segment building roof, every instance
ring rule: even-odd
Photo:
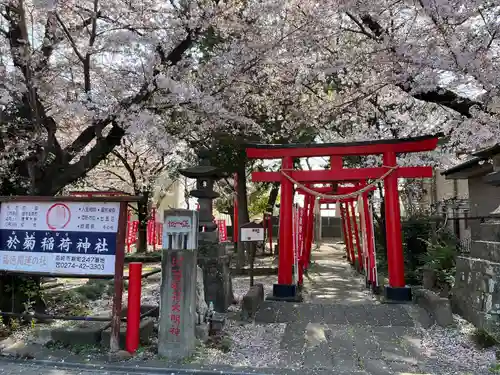
[[[500,144],[495,144],[495,145],[479,150],[471,154],[472,158],[456,166],[446,170],[440,173],[448,179],[465,179],[476,176],[488,174],[493,171],[493,165],[487,161],[494,156],[500,154]]]

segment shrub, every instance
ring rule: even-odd
[[[427,251],[421,255],[422,268],[430,269],[436,272],[437,279],[439,284],[452,287],[454,283],[455,273],[455,264],[457,252],[457,241],[451,233],[447,231],[441,231],[429,239],[421,239],[421,242],[427,244]]]
[[[421,268],[423,264],[421,257],[427,250],[427,244],[421,241],[422,238],[426,239],[430,237],[433,231],[431,222],[428,216],[420,215],[416,215],[406,219],[402,223],[402,235],[405,269],[405,276],[407,284],[418,284],[421,280]],[[375,224],[375,239],[377,255],[377,265],[380,273],[387,273],[387,254],[385,228],[377,223]]]

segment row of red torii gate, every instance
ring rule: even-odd
[[[316,204],[329,203],[336,203],[340,209],[347,260],[360,271],[364,271],[367,281],[367,286],[378,287],[375,254],[375,245],[372,215],[369,197],[379,183],[383,183],[384,189],[386,240],[389,284],[384,287],[385,298],[394,301],[407,301],[411,299],[411,289],[407,287],[405,281],[398,182],[398,178],[429,178],[433,176],[433,168],[429,166],[398,166],[397,161],[397,154],[432,151],[437,147],[439,136],[424,136],[411,138],[345,143],[267,145],[253,144],[247,146],[246,152],[249,159],[281,159],[281,170],[277,172],[266,172],[256,171],[252,173],[252,182],[280,182],[281,194],[279,220],[279,248],[278,283],[274,284],[271,299],[287,301],[300,301],[303,275],[310,263],[313,238],[314,212]],[[382,166],[363,168],[344,168],[344,156],[382,155]],[[330,157],[330,170],[294,170],[294,158]],[[294,193],[304,194],[304,206],[300,215],[294,203]],[[355,212],[357,208],[360,220],[358,225]]]

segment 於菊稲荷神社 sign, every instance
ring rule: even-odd
[[[120,203],[114,202],[5,202],[0,205],[0,270],[53,274],[98,275],[113,275],[115,271],[116,245],[120,207]]]

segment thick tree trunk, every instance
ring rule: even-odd
[[[137,202],[138,214],[138,229],[137,252],[140,253],[146,253],[148,244],[147,243],[147,228],[149,217],[149,200],[150,192],[144,191],[139,194],[144,198]]]
[[[245,224],[249,222],[248,203],[247,195],[246,178],[246,170],[245,165],[241,165],[237,173],[237,185],[236,190],[238,206],[238,223],[240,227]],[[246,261],[245,252],[245,247],[241,240],[238,242],[237,251],[237,259],[236,266],[237,270],[241,270],[245,265]]]

